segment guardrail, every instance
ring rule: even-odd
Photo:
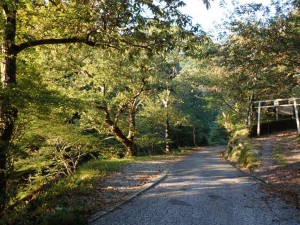
[[[260,136],[260,132],[261,116],[261,109],[266,108],[275,108],[276,110],[276,118],[278,121],[278,116],[280,112],[280,107],[289,107],[293,109],[292,111],[295,116],[298,134],[300,134],[299,115],[297,106],[300,105],[297,101],[300,101],[300,98],[286,98],[284,99],[265,100],[259,101],[255,101],[253,102],[254,106],[258,111],[257,112],[257,136]]]

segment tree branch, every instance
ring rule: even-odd
[[[224,103],[228,106],[230,110],[234,111],[236,114],[241,115],[243,114],[237,111],[237,110],[233,108],[231,104],[228,103],[225,99],[222,94],[218,94],[218,96],[222,99],[223,103]]]
[[[125,103],[120,107],[118,109],[114,118],[114,122],[116,125],[120,116],[126,109],[130,102],[130,100]]]
[[[92,41],[90,41],[89,38],[91,34],[88,34],[86,38],[71,37],[69,38],[51,38],[47,39],[33,40],[22,43],[14,46],[14,50],[15,54],[17,54],[27,48],[32,47],[43,45],[56,44],[81,43],[85,44],[93,47],[97,46],[101,46],[111,48],[120,49],[116,46],[112,45],[109,43],[100,43],[102,44]],[[136,44],[128,42],[123,39],[124,40],[120,40],[127,45],[134,47],[147,49],[151,49],[150,46],[156,44],[142,45]]]
[[[131,98],[120,107],[119,108],[115,116],[115,120],[114,118],[115,124],[116,124],[118,120],[118,119],[123,112],[125,111],[129,104],[137,99],[141,94],[144,90],[145,84],[145,80],[146,79],[142,78],[142,83],[140,88],[138,92]]]
[[[145,85],[145,80],[143,77],[141,81],[142,82],[141,86],[138,92],[133,98],[134,99],[135,99],[140,96],[143,91],[144,91]]]
[[[108,111],[107,107],[99,105],[95,107],[99,108],[98,109],[103,111],[105,115],[105,121],[107,125],[112,126],[114,125],[113,121],[111,120],[109,111]]]
[[[55,38],[36,40],[29,41],[18,45],[15,45],[15,53],[17,54],[23,50],[27,48],[32,47],[43,45],[54,44],[58,44],[77,43],[83,43],[90,46],[101,46],[101,44],[97,44],[96,42],[90,41],[88,39],[73,37],[71,38]],[[111,45],[110,47],[112,47]]]

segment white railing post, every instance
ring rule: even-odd
[[[261,101],[259,101],[258,104],[258,111],[257,126],[257,136],[260,136],[260,125],[261,111]]]
[[[294,99],[294,108],[296,120],[298,135],[300,134],[299,120],[299,117],[298,112],[296,99]]]

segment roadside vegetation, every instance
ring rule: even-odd
[[[84,224],[85,220],[79,214],[88,214],[101,201],[93,191],[95,183],[104,178],[108,173],[136,160],[146,160],[150,157],[172,157],[183,149],[208,145],[228,145],[226,156],[251,170],[258,163],[257,156],[249,139],[250,130],[255,121],[255,111],[251,102],[262,99],[291,97],[299,95],[299,80],[295,74],[299,74],[299,1],[273,1],[271,9],[261,4],[248,4],[237,8],[224,24],[229,34],[220,31],[220,41],[216,43],[197,24],[193,24],[191,18],[181,13],[179,9],[185,4],[181,1],[162,1],[158,6],[156,1],[108,1],[56,0],[50,1],[12,0],[0,2],[1,49],[0,130],[0,224]],[[273,116],[274,112],[265,112],[262,119],[267,120]],[[209,8],[209,1],[203,0],[204,4]],[[274,153],[280,157],[278,148]],[[258,22],[257,15],[263,15]]]
[[[251,171],[253,168],[259,165],[259,157],[257,152],[253,151],[253,144],[250,138],[249,137],[249,133],[248,129],[238,129],[235,133],[235,135],[231,137],[224,155],[226,159],[227,159],[232,162],[240,164],[240,165],[246,169]]]
[[[277,143],[273,146],[272,153],[273,157],[277,164],[282,166],[286,164],[286,161],[284,153],[281,145]]]
[[[267,17],[270,7],[265,7],[261,4],[249,4],[236,9],[234,14],[232,14],[231,19],[227,24],[230,28],[231,33],[225,44],[219,46],[219,57],[215,57],[217,65],[223,65],[219,67],[220,74],[218,81],[213,87],[217,89],[217,94],[222,105],[219,116],[219,121],[226,129],[229,135],[229,144],[225,155],[231,160],[239,163],[250,170],[259,164],[259,156],[255,146],[249,137],[255,135],[252,128],[257,122],[257,109],[253,106],[253,101],[276,99],[299,97],[299,79],[295,74],[299,74],[299,58],[294,58],[299,56],[299,47],[296,46],[298,31],[296,28],[296,21],[299,17],[299,1],[289,1],[284,4],[276,3],[276,12],[272,17]],[[275,111],[272,109],[263,109],[261,116],[261,122],[269,122],[275,120]],[[282,158],[279,146],[274,151],[274,156],[282,163]],[[266,16],[259,17],[259,12]]]
[[[168,159],[172,159],[185,154],[195,149],[193,148],[180,148],[180,149],[172,151],[172,153],[165,155],[142,156],[133,158],[127,158],[93,159],[78,167],[77,171],[68,176],[61,179],[46,188],[42,188],[34,193],[28,201],[21,201],[17,202],[14,208],[14,211],[8,211],[3,220],[15,224],[20,224],[37,225],[41,224],[45,225],[60,224],[87,224],[87,218],[104,204],[101,191],[98,186],[106,177],[111,175],[125,165],[136,162],[141,162],[151,160]]]

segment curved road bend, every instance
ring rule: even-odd
[[[223,160],[219,158],[218,153],[223,149],[219,148],[208,148],[204,151],[200,151],[189,155],[173,167],[166,178],[156,186],[147,191],[118,209],[100,218],[91,225],[272,225],[292,225],[300,224],[300,211],[290,207],[278,199],[270,199],[262,198],[266,195],[259,189],[261,184],[252,178],[246,176]]]

